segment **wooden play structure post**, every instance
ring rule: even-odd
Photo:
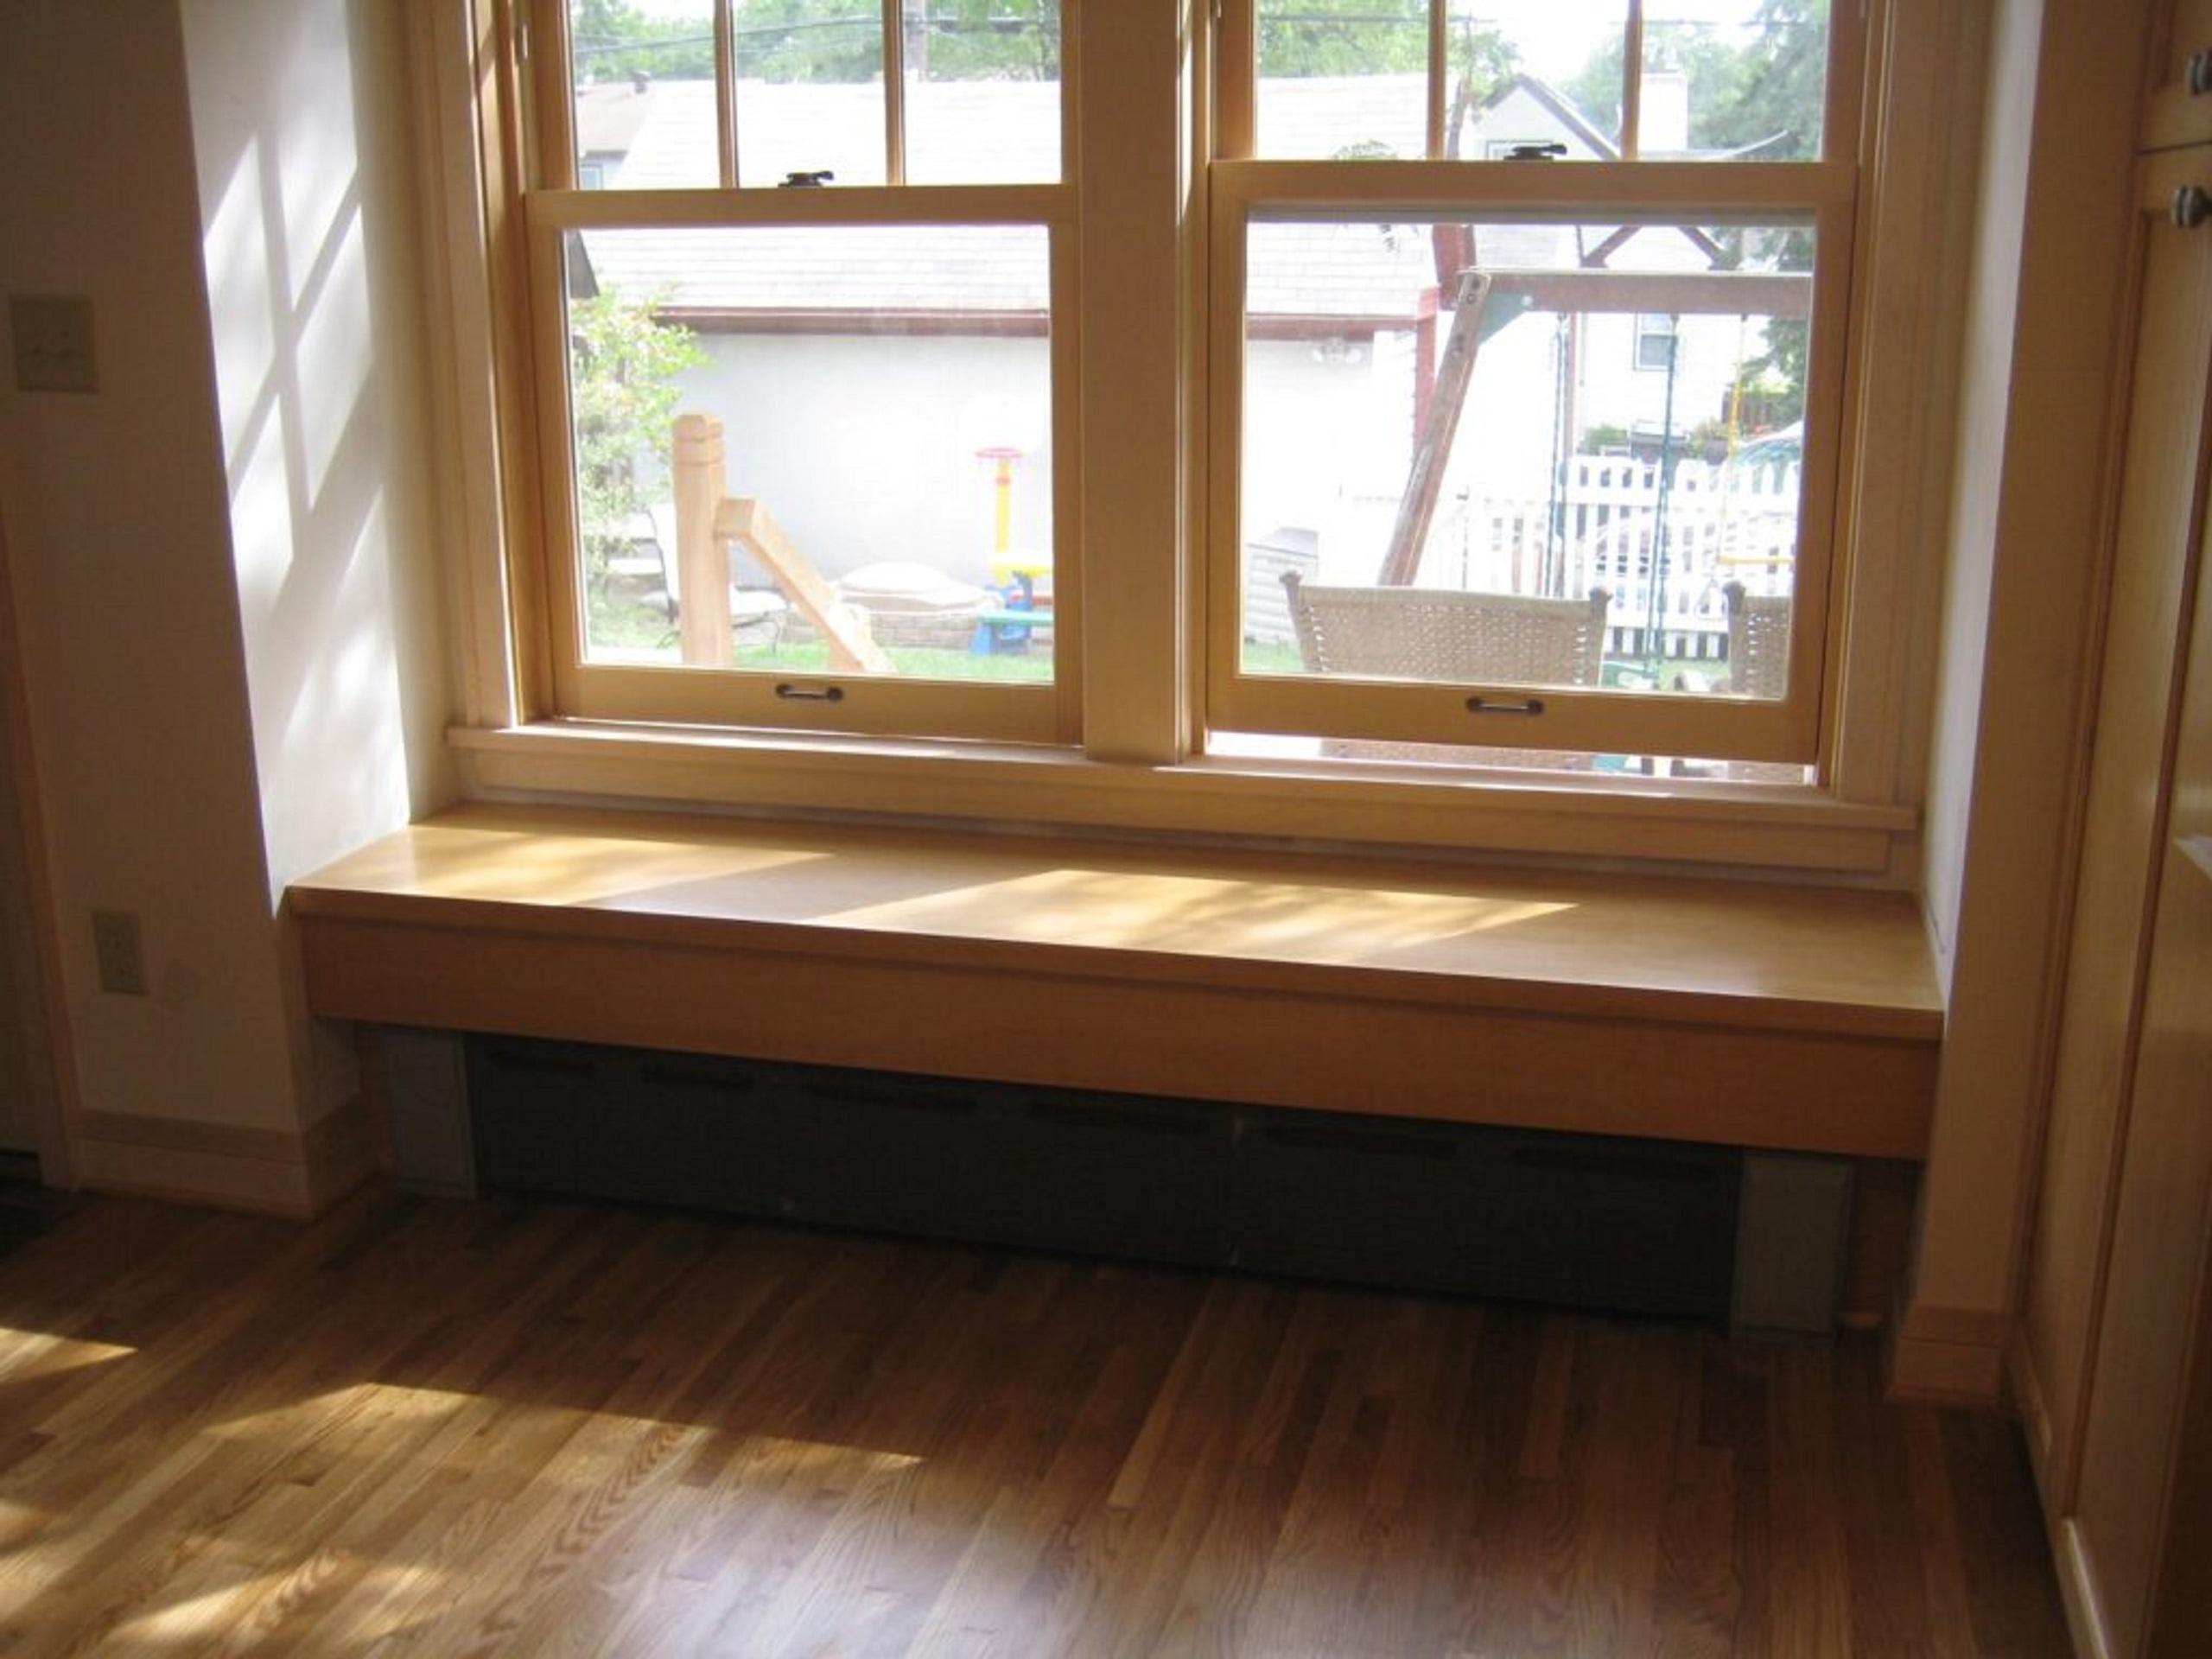
[[[763,504],[751,498],[733,497],[720,501],[715,527],[720,539],[736,542],[773,577],[784,596],[823,636],[832,670],[894,675],[898,669],[871,634],[866,618],[837,599],[836,592],[776,523]]]
[[[690,413],[675,421],[672,462],[681,661],[690,666],[727,666],[734,659],[731,609],[725,596],[729,584],[728,557],[715,521],[725,493],[725,454],[722,423],[713,416]]]
[[[898,668],[872,637],[865,617],[845,604],[757,499],[727,496],[723,425],[715,416],[688,413],[675,422],[671,463],[676,526],[680,658],[686,665],[728,666],[734,660],[727,545],[735,540],[767,571],[787,601],[820,633],[827,645],[830,666],[838,671],[895,675]]]
[[[1492,284],[1490,276],[1469,268],[1457,276],[1452,323],[1423,422],[1417,435],[1407,486],[1377,580],[1380,586],[1407,586],[1416,578],[1480,344],[1479,323]]]

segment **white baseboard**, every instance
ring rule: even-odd
[[[366,1109],[356,1099],[302,1133],[212,1125],[131,1114],[79,1113],[70,1122],[77,1185],[89,1190],[303,1219],[320,1215],[375,1170],[378,1144]]]
[[[2005,1400],[2005,1346],[2010,1321],[2002,1313],[1911,1303],[1904,1307],[1896,1321],[1888,1358],[1887,1391],[1892,1398],[1988,1408],[1999,1407]]]

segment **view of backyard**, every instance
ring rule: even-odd
[[[1605,595],[1602,684],[1780,696],[1779,681],[1730,680],[1732,604],[1788,604],[1796,568],[1813,226],[1802,215],[1726,223],[1273,218],[1255,214],[1245,245],[1239,630],[1247,673],[1428,678],[1427,668],[1325,662],[1292,615],[1295,591],[1381,587],[1564,601]],[[671,432],[677,416],[709,417],[725,443],[725,493],[773,516],[771,549],[724,537],[732,623],[722,666],[806,673],[872,671],[938,679],[1045,681],[1053,677],[1052,246],[1042,225],[653,227],[569,232],[574,454],[587,657],[594,662],[686,664]],[[1620,133],[1620,33],[1568,28],[1522,0],[1455,4],[1451,154],[1488,157],[1539,144],[1567,160],[1636,154],[1724,163],[1816,153],[1825,0],[1687,0],[1646,16],[1639,131]],[[910,0],[905,72],[910,178],[1003,181],[1058,176],[1058,8],[1046,0],[992,6]],[[735,6],[739,164],[756,182],[804,170],[859,183],[882,175],[881,9],[870,0],[760,0]],[[579,182],[605,190],[710,182],[717,115],[707,2],[573,0]],[[1262,4],[1259,109],[1262,154],[1344,157],[1421,155],[1426,4]],[[1435,677],[1482,680],[1478,664]]]

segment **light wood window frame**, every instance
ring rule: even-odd
[[[1863,98],[1868,43],[1860,11],[1847,1],[1831,13],[1821,160],[1781,162],[1643,161],[1635,156],[1644,10],[1642,0],[1624,5],[1623,158],[1562,162],[1446,159],[1446,0],[1430,0],[1427,156],[1413,161],[1254,159],[1257,0],[1224,0],[1236,19],[1222,63],[1223,157],[1211,170],[1210,363],[1212,444],[1207,545],[1207,722],[1215,730],[1383,742],[1682,757],[1816,765],[1830,745],[1831,596],[1847,578],[1834,536],[1844,470],[1844,421],[1861,168]],[[1637,693],[1546,686],[1537,700],[1515,682],[1416,683],[1258,672],[1242,664],[1244,543],[1263,527],[1241,522],[1248,230],[1271,218],[1360,219],[1393,215],[1446,222],[1518,219],[1672,226],[1808,221],[1815,237],[1804,444],[1786,692],[1772,701],[1655,690]],[[1486,703],[1515,710],[1510,728],[1471,710]]]
[[[1070,157],[1076,54],[1062,47],[1061,181],[1055,184],[906,185],[902,0],[883,0],[886,185],[792,189],[741,181],[741,114],[736,92],[732,0],[715,0],[718,185],[709,188],[588,189],[577,188],[567,0],[516,0],[522,48],[512,59],[530,93],[512,101],[524,121],[514,146],[522,156],[518,238],[530,343],[523,365],[534,393],[535,568],[518,588],[518,631],[543,667],[529,678],[544,689],[541,709],[565,718],[720,728],[1032,743],[1073,743],[1079,734],[1082,585],[1079,434],[1076,416],[1077,207]],[[587,646],[569,417],[567,242],[572,234],[595,231],[888,226],[928,228],[1014,226],[1042,229],[1050,246],[1048,345],[1054,470],[1054,673],[1050,683],[942,680],[895,675],[638,665],[594,659]]]
[[[1077,736],[1054,745],[893,739],[581,717],[558,706],[546,661],[528,283],[524,279],[520,157],[531,138],[518,99],[520,0],[430,0],[411,10],[433,338],[432,417],[445,454],[442,509],[457,682],[449,742],[462,791],[598,798],[772,812],[877,813],[1122,831],[1696,864],[1897,881],[1913,879],[1925,766],[1974,189],[1987,24],[1973,0],[1836,0],[1876,49],[1857,61],[1877,71],[1847,100],[1866,109],[1842,426],[1849,468],[1839,482],[1817,786],[1527,773],[1505,788],[1453,768],[1404,773],[1206,753],[1203,620],[1208,512],[1207,191],[1251,99],[1213,65],[1236,51],[1249,8],[1205,0],[1064,0],[1064,54],[1071,88],[1080,57],[1106,107],[1066,105],[1072,188],[1082,205],[1076,319],[1081,512],[1085,649],[1062,690],[1083,702]]]

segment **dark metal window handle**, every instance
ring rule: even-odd
[[[1485,697],[1480,695],[1469,696],[1465,703],[1469,713],[1479,715],[1508,715],[1530,716],[1541,715],[1545,712],[1546,703],[1542,698],[1503,699]]]
[[[841,702],[845,695],[842,688],[836,685],[822,686],[807,686],[789,683],[780,683],[775,688],[775,695],[780,699],[793,701],[806,701],[835,703]]]

